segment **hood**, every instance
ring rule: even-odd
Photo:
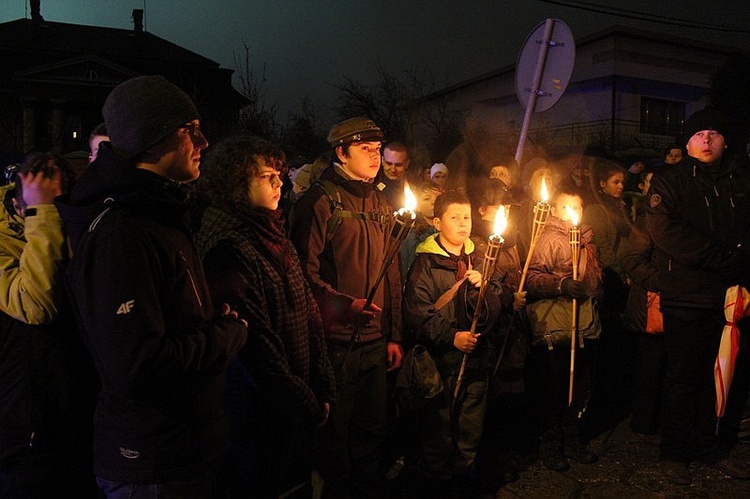
[[[436,239],[439,233],[428,236],[426,240],[419,244],[416,249],[416,254],[425,253],[434,254],[450,258],[451,255],[439,245]],[[468,238],[464,243],[464,253],[468,255],[474,252],[475,246],[473,242],[470,238]]]
[[[0,235],[19,239],[23,239],[24,226],[22,218],[15,213],[10,211],[11,208],[10,201],[14,194],[15,184],[0,186],[0,201],[3,201],[0,205]]]
[[[111,209],[127,207],[131,211],[147,218],[159,220],[171,226],[182,222],[186,211],[189,188],[150,171],[136,168],[133,164],[114,153],[108,143],[103,143],[100,148],[97,160],[93,162],[81,176],[70,194],[56,199],[55,203],[75,246],[81,235],[98,216],[107,209]]]

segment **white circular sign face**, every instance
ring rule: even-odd
[[[529,34],[519,55],[516,67],[516,94],[522,106],[526,109],[532,91],[537,73],[537,69],[541,63],[543,68],[538,88],[536,90],[537,97],[534,112],[541,112],[546,111],[556,104],[564,92],[570,80],[575,60],[575,41],[569,27],[562,21],[555,19],[551,35],[547,43],[546,57],[540,58],[540,54],[545,41],[546,22],[539,25]]]

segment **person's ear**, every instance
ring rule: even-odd
[[[484,206],[480,206],[478,209],[479,214],[483,217],[486,213],[487,210],[486,209]]]
[[[23,217],[24,213],[23,212],[23,208],[22,203],[19,202],[18,198],[14,197],[11,198],[13,207],[18,215],[22,217]]]
[[[345,155],[343,150],[343,146],[337,146],[335,150],[336,154],[337,157],[342,164],[345,164],[346,160],[346,155]]]
[[[441,219],[438,217],[434,217],[433,220],[433,225],[438,232],[441,231]]]

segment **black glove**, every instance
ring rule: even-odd
[[[560,288],[563,294],[567,296],[575,299],[584,300],[588,298],[585,286],[583,282],[574,280],[574,279],[568,277],[563,279],[561,283]]]

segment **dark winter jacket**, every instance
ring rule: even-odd
[[[314,184],[295,204],[290,220],[291,224],[290,238],[296,247],[303,269],[320,309],[328,339],[333,342],[348,343],[354,331],[349,307],[354,300],[365,298],[375,281],[385,253],[388,223],[392,212],[373,183],[349,179],[339,164],[335,164],[323,172],[320,180],[332,181],[340,195],[342,209],[351,213],[365,213],[368,219],[349,216],[340,216],[340,225],[334,230],[327,226],[333,214],[333,201],[318,182]],[[390,341],[401,341],[401,286],[398,263],[393,262],[375,294],[373,303],[382,308],[382,313],[359,330],[359,339],[365,343],[385,337]]]
[[[222,398],[225,368],[246,340],[245,328],[237,321],[226,318],[213,320],[215,314],[203,274],[202,267],[184,220],[186,204],[182,186],[154,173],[140,169],[115,155],[106,142],[100,149],[98,158],[86,171],[69,197],[57,203],[69,231],[73,255],[68,274],[78,321],[98,369],[102,385],[95,414],[95,474],[113,481],[147,483],[196,479],[217,462],[225,450],[227,434]]]
[[[229,394],[241,389],[254,395],[254,402],[268,407],[271,413],[280,413],[312,426],[323,421],[322,402],[332,402],[335,390],[333,373],[328,356],[319,310],[301,270],[297,255],[290,241],[283,237],[280,213],[259,209],[233,215],[216,208],[208,208],[204,213],[200,230],[196,234],[196,241],[203,258],[206,275],[215,302],[228,303],[251,325],[247,344],[229,370],[241,375],[232,377],[239,386],[230,387]],[[242,379],[242,372],[247,372],[250,378]]]
[[[635,227],[625,243],[622,265],[632,281],[629,291],[625,317],[629,328],[637,332],[645,332],[647,323],[647,291],[659,292],[659,272],[655,260],[653,243],[648,234]]]
[[[690,156],[677,165],[657,171],[652,180],[646,217],[646,225],[656,247],[656,261],[659,268],[662,306],[680,306],[722,309],[727,287],[736,284],[750,285],[750,216],[750,173],[746,159],[731,161],[726,154],[720,165],[710,168]]]
[[[561,282],[564,278],[572,277],[573,272],[572,257],[569,234],[569,230],[564,222],[556,217],[550,216],[547,220],[544,228],[539,238],[529,266],[526,286],[530,301],[541,298],[552,298],[562,295]],[[599,298],[601,294],[602,274],[597,255],[596,248],[591,241],[594,233],[589,226],[581,225],[581,251],[579,267],[579,280],[584,282],[589,296],[593,298]],[[584,253],[587,257],[584,263]]]
[[[451,255],[438,243],[439,233],[429,237],[418,246],[416,258],[410,269],[404,291],[404,316],[408,328],[415,333],[417,342],[426,346],[435,360],[441,373],[445,375],[457,374],[464,354],[453,346],[455,334],[459,331],[469,330],[471,319],[466,310],[473,310],[473,305],[465,306],[467,300],[476,302],[477,296],[469,291],[476,291],[466,280],[459,291],[450,302],[438,310],[434,309],[437,300],[459,280],[459,261],[463,261],[465,269],[471,259],[473,269],[482,270],[482,255],[474,250],[474,244],[469,238],[464,244],[464,252],[461,256]],[[488,300],[485,304],[481,328],[476,331],[485,335],[471,355],[469,366],[489,368],[486,344],[495,324],[501,303],[499,298],[504,293],[495,275],[486,294]]]

